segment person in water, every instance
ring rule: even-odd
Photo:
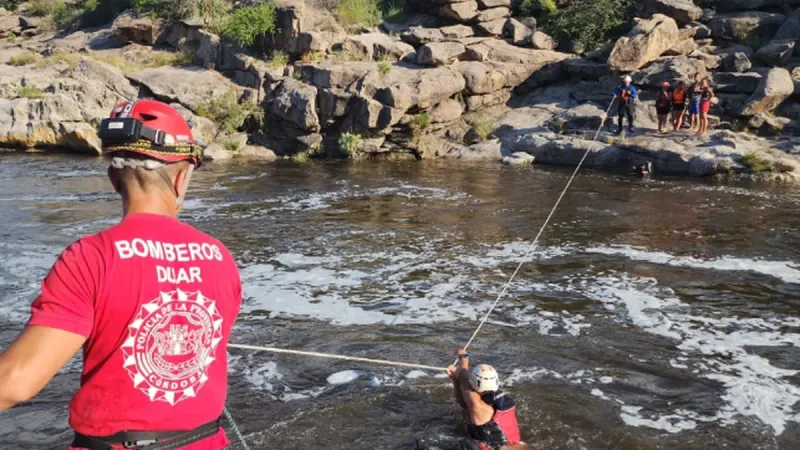
[[[220,423],[227,394],[228,369],[226,347],[241,304],[242,288],[237,265],[224,244],[178,219],[193,170],[200,165],[201,149],[193,139],[190,125],[173,107],[153,100],[142,99],[119,104],[99,128],[103,154],[111,161],[107,173],[114,190],[121,195],[123,217],[118,224],[75,241],[62,252],[43,281],[41,292],[32,304],[30,319],[20,334],[0,356],[0,412],[35,396],[81,348],[83,364],[80,385],[69,406],[69,424],[75,431],[70,449],[112,450],[126,448],[166,448],[185,450],[219,450],[230,444]]]
[[[494,368],[485,364],[476,366],[470,370],[469,357],[465,350],[461,349],[457,353],[459,361],[458,365],[448,367],[448,374],[453,382],[455,398],[462,409],[469,436],[472,440],[466,447],[472,450],[525,450],[529,448],[521,440],[514,402],[509,395],[500,389],[498,375]]]
[[[670,89],[670,83],[666,81],[662,83],[662,88],[656,100],[656,108],[658,119],[658,127],[659,133],[665,133],[666,131],[669,115],[672,109],[672,97]]]
[[[711,103],[714,96],[714,90],[710,87],[708,78],[704,78],[701,82],[700,87],[700,101],[699,112],[700,110],[699,128],[696,134],[703,135],[708,131],[709,121],[708,115],[710,110]]]
[[[678,81],[677,85],[671,90],[672,102],[672,122],[674,131],[677,131],[681,129],[683,125],[684,117],[686,111],[687,89],[685,83],[682,81]]]
[[[700,106],[702,97],[701,78],[699,74],[695,74],[695,81],[691,86],[689,90],[689,104],[690,126],[690,132],[698,132],[700,128]]]
[[[618,87],[614,93],[617,97],[619,102],[618,117],[618,127],[617,134],[622,134],[624,118],[627,117],[628,121],[628,132],[633,134],[633,125],[635,117],[635,102],[638,98],[638,91],[632,83],[632,78],[627,74],[623,79],[623,84]]]

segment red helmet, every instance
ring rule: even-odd
[[[102,142],[102,153],[105,155],[123,151],[135,152],[165,163],[188,161],[196,166],[200,165],[201,149],[192,136],[191,126],[177,110],[166,104],[152,99],[140,99],[121,103],[112,111],[110,118],[102,120],[98,134]]]

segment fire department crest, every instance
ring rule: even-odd
[[[135,318],[129,325],[129,335],[121,348],[124,360],[124,366],[133,381],[133,385],[147,395],[152,402],[161,401],[174,405],[183,400],[195,396],[208,379],[208,367],[213,362],[217,347],[222,338],[222,316],[216,308],[214,301],[203,296],[201,292],[188,293],[177,290],[170,292],[163,292],[155,299],[143,305]]]

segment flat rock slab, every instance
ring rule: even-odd
[[[200,68],[184,67],[160,67],[126,75],[130,80],[147,88],[157,98],[167,102],[177,102],[196,112],[199,107],[206,104],[210,98],[222,95],[237,87],[234,84],[217,72]]]

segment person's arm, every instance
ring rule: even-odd
[[[458,377],[458,371],[459,369],[455,366],[449,366],[447,372],[453,384],[454,391],[454,395],[459,405],[463,410],[467,411],[467,406],[462,396],[459,382]]]
[[[66,249],[59,257],[42,284],[42,291],[31,307],[31,317],[26,326],[17,338],[0,356],[0,412],[35,396],[79,350],[91,333],[94,320],[94,300],[102,265],[96,250],[79,241]]]

